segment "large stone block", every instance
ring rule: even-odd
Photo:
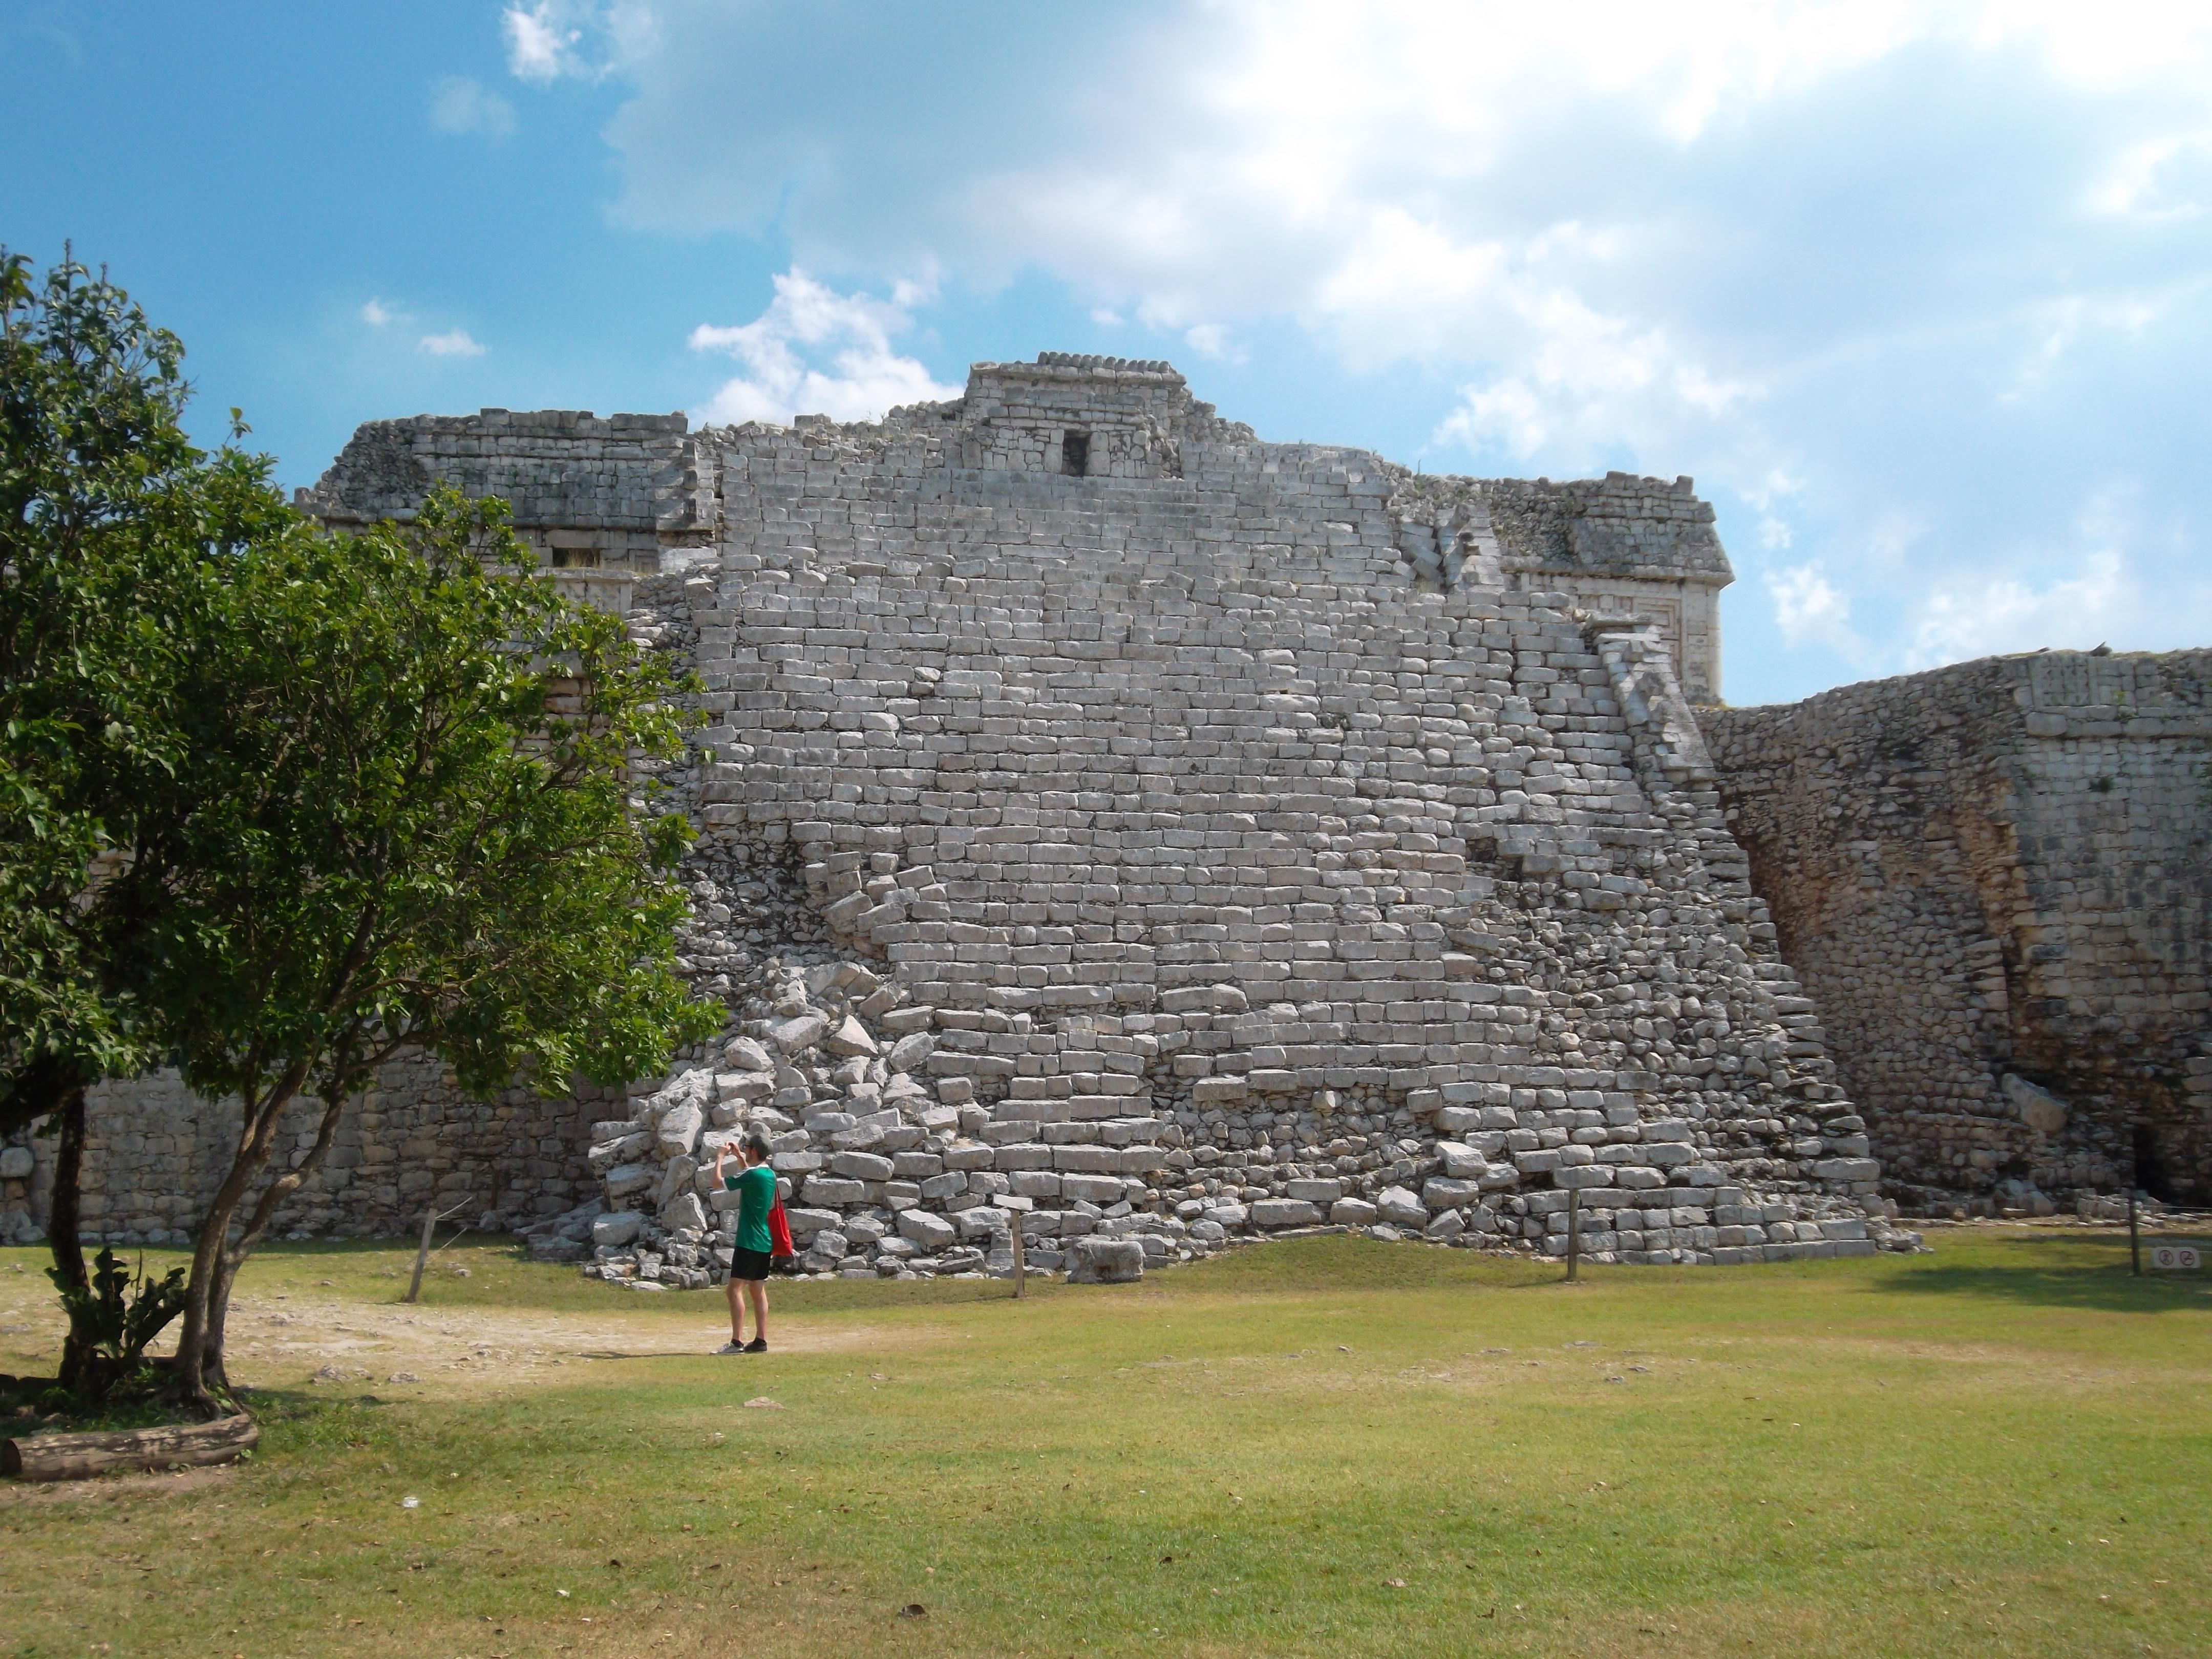
[[[927,1250],[937,1251],[952,1245],[957,1239],[958,1231],[951,1223],[921,1209],[910,1209],[901,1212],[896,1219],[900,1235]]]
[[[638,1212],[616,1212],[599,1216],[592,1222],[592,1243],[597,1246],[618,1246],[630,1243],[636,1238],[644,1218]]]
[[[1442,1160],[1444,1176],[1453,1180],[1478,1180],[1487,1171],[1488,1160],[1469,1146],[1452,1140],[1441,1140],[1437,1145],[1436,1151]]]
[[[657,1185],[661,1173],[657,1166],[643,1164],[631,1164],[610,1170],[602,1180],[603,1189],[609,1199],[618,1199],[647,1190]]]
[[[1137,1239],[1086,1237],[1073,1240],[1067,1254],[1070,1264],[1067,1278],[1070,1283],[1131,1283],[1143,1277],[1146,1251]]]
[[[1429,1212],[1419,1198],[1410,1190],[1400,1185],[1383,1188],[1374,1202],[1380,1220],[1399,1225],[1425,1226]]]
[[[670,1231],[704,1231],[708,1224],[705,1209],[696,1194],[685,1192],[663,1206],[659,1216],[661,1224]]]
[[[1832,1158],[1816,1161],[1812,1169],[1816,1179],[1838,1182],[1869,1182],[1880,1180],[1881,1166],[1879,1161],[1869,1158]]]
[[[828,1018],[818,1012],[809,1012],[775,1022],[769,1028],[769,1037],[778,1051],[787,1056],[799,1054],[817,1045],[828,1033],[830,1027]]]
[[[657,1152],[664,1158],[688,1156],[696,1147],[705,1122],[705,1114],[697,1105],[686,1103],[672,1108],[661,1115],[657,1127]]]

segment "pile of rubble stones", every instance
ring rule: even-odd
[[[828,959],[805,966],[771,955],[728,986],[742,1034],[631,1100],[631,1116],[598,1123],[589,1158],[604,1197],[533,1231],[541,1258],[581,1261],[585,1274],[641,1289],[698,1288],[719,1282],[735,1213],[714,1173],[717,1154],[753,1125],[767,1132],[803,1273],[817,1277],[1006,1276],[1013,1270],[1012,1229],[1019,1225],[1029,1267],[1111,1279],[1212,1254],[1238,1240],[1319,1227],[1358,1229],[1373,1237],[1558,1255],[1565,1251],[1567,1190],[1521,1190],[1524,1165],[1550,1169],[1551,1144],[1588,1144],[1605,1114],[1567,1103],[1553,1115],[1428,1102],[1394,1108],[1380,1091],[1350,1090],[1291,1123],[1267,1112],[1245,1121],[1193,1098],[1168,1113],[1126,1110],[1114,1096],[978,1103],[969,1078],[930,1074],[942,1030],[1020,1025],[1029,1016],[921,1007],[866,963]],[[1684,1261],[1859,1254],[1917,1242],[1849,1206],[1802,1197],[1765,1202],[1735,1188],[1587,1192],[1579,1227],[1591,1261]],[[1175,1047],[1171,1015],[1095,1021],[1095,1041],[1134,1073]],[[1658,1160],[1669,1146],[1639,1125],[1638,1158]],[[1694,1155],[1686,1125],[1678,1151]]]

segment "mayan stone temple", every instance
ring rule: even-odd
[[[1360,449],[1266,442],[1200,401],[1166,363],[1049,355],[972,369],[964,397],[864,423],[689,428],[684,417],[487,411],[364,424],[302,504],[334,526],[408,515],[434,482],[506,497],[549,572],[705,678],[693,750],[666,778],[697,826],[688,969],[730,1012],[724,1036],[622,1097],[465,1100],[432,1062],[392,1066],[289,1218],[295,1234],[395,1232],[455,1203],[607,1280],[696,1287],[711,1278],[714,1152],[749,1122],[768,1127],[808,1272],[875,1276],[1006,1271],[1017,1227],[1031,1265],[1113,1277],[1285,1231],[1330,1225],[1483,1249],[1561,1254],[1573,1198],[1584,1249],[1602,1261],[1717,1264],[1911,1247],[1900,1214],[2050,1214],[2140,1183],[2172,1200],[2212,1194],[2210,653],[2003,658],[1838,690],[1790,708],[1723,708],[1717,603],[1731,570],[1689,478],[1521,482],[1419,475]],[[87,1229],[119,1239],[173,1239],[215,1165],[225,1113],[159,1077],[100,1091],[87,1176]],[[0,1162],[0,1230],[33,1233],[43,1190],[27,1145]]]

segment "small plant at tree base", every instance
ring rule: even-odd
[[[82,1397],[100,1400],[144,1369],[144,1350],[184,1310],[186,1269],[178,1266],[157,1280],[145,1271],[142,1253],[135,1278],[111,1248],[100,1249],[88,1284],[79,1285],[58,1266],[46,1270],[58,1289],[70,1322],[70,1370],[61,1380]]]

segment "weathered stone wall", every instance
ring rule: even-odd
[[[510,504],[516,529],[553,567],[658,571],[662,544],[697,538],[702,504],[714,498],[712,477],[702,479],[685,416],[549,410],[519,412],[488,409],[467,416],[425,416],[363,423],[315,487],[297,491],[297,505],[334,526],[353,526],[387,517],[406,522],[434,483],[451,483],[469,497],[498,496]]]
[[[425,1208],[455,1209],[454,1223],[512,1230],[568,1210],[592,1196],[597,1186],[582,1160],[591,1127],[619,1096],[586,1087],[552,1101],[517,1088],[489,1103],[465,1096],[441,1065],[416,1054],[385,1066],[374,1090],[346,1111],[323,1165],[276,1218],[278,1236],[399,1234],[418,1225]],[[183,1244],[235,1152],[240,1116],[236,1098],[212,1103],[192,1094],[173,1073],[97,1085],[88,1097],[82,1221],[86,1237],[122,1243]],[[0,1188],[0,1238],[29,1235],[44,1226],[51,1188],[52,1140],[27,1135],[20,1142],[27,1167],[21,1191]],[[311,1147],[319,1106],[303,1100],[287,1116],[275,1162],[281,1170]]]
[[[1692,702],[1715,703],[1722,695],[1718,596],[1734,575],[1716,534],[1711,506],[1694,497],[1692,478],[1680,477],[1669,484],[1617,471],[1595,481],[1486,481],[1480,488],[1498,545],[1500,568],[1508,585],[1526,590],[1559,592],[1595,617],[1650,622],[1668,643],[1677,677]]]
[[[732,1011],[776,1066],[697,1073],[605,1129],[611,1202],[659,1218],[678,1248],[697,1170],[676,1147],[722,1109],[733,1127],[772,1091],[796,1158],[884,1158],[839,1139],[876,1127],[923,1135],[913,1155],[982,1158],[935,1196],[827,1164],[793,1169],[797,1202],[848,1245],[920,1210],[957,1217],[1015,1208],[1042,1242],[1108,1224],[1175,1237],[1380,1215],[1386,1198],[1421,1230],[1557,1248],[1570,1188],[1591,1198],[1591,1248],[1638,1260],[1708,1260],[1870,1248],[1861,1206],[1877,1174],[1719,814],[1708,764],[1662,641],[1646,628],[1586,624],[1556,595],[1523,595],[1407,555],[1406,525],[1437,521],[1440,489],[1360,451],[1260,443],[1189,402],[1179,376],[1073,362],[977,369],[969,403],[897,412],[880,425],[714,433],[721,529],[713,567],[638,586],[639,623],[691,656],[709,683],[702,765],[674,780],[695,794],[704,842],[744,869],[794,863],[838,944],[884,981],[870,995],[930,1051],[897,1074],[779,1037],[806,999],[779,981]],[[1169,1150],[1115,1206],[1048,1187],[1060,1136],[1110,1122],[1133,1158]],[[1142,465],[1073,477],[1065,434],[1143,432]],[[703,926],[693,955],[738,990],[763,953]],[[1021,441],[975,438],[963,423],[1018,410]],[[658,1171],[618,1148],[665,1144]],[[924,1086],[885,1105],[898,1075]]]
[[[1414,476],[1364,451],[1262,442],[1197,401],[1165,364],[1055,357],[975,368],[966,398],[848,427],[817,419],[696,434],[628,417],[483,416],[366,427],[307,503],[337,523],[402,512],[432,477],[521,495],[532,528],[643,535],[622,576],[634,633],[702,670],[709,684],[692,756],[669,775],[700,828],[686,963],[732,1012],[728,1035],[628,1102],[459,1107],[433,1067],[388,1079],[285,1227],[372,1231],[406,1224],[433,1193],[469,1194],[507,1220],[562,1210],[561,1249],[655,1254],[691,1273],[706,1240],[702,1137],[763,1121],[813,1233],[840,1243],[823,1271],[951,1270],[933,1227],[986,1247],[1015,1214],[1043,1249],[1088,1230],[1196,1244],[1327,1218],[1556,1251],[1571,1191],[1585,1193],[1589,1248],[1634,1261],[1723,1261],[1868,1249],[1877,1165],[1726,824],[1680,673],[1683,624],[1534,586],[1547,568],[1591,583],[1718,586],[1728,567],[1686,479],[1522,484]],[[219,1113],[182,1132],[152,1087],[102,1101],[101,1224],[144,1234],[166,1224],[147,1165],[197,1168]],[[640,506],[646,466],[678,500]]]
[[[1866,1115],[1893,1194],[1918,1205],[2035,1208],[2081,1188],[2111,1192],[2136,1173],[2160,1196],[2203,1202],[2212,1192],[2212,652],[2156,656],[2045,652],[1839,689],[1796,705],[1704,714],[1732,826],[1780,930],[1783,948],[1818,1006],[1844,1084]]]

